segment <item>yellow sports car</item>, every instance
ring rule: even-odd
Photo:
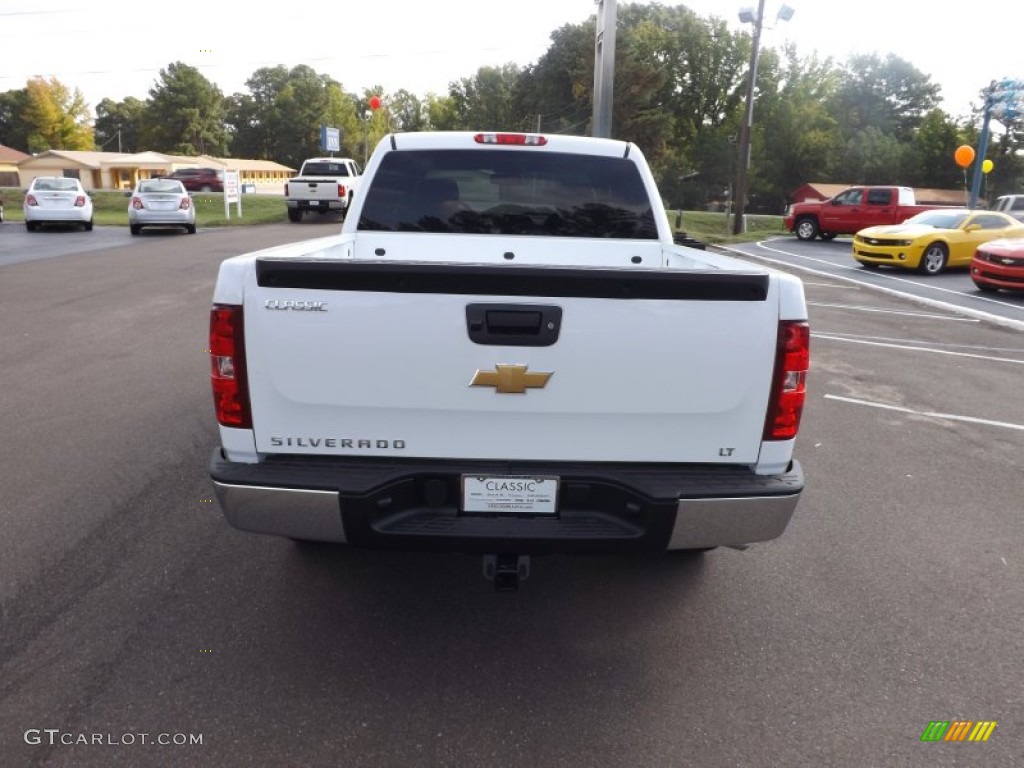
[[[1024,237],[1024,223],[1001,212],[950,208],[924,211],[908,219],[901,224],[869,227],[856,233],[853,244],[853,258],[866,268],[876,268],[883,265],[912,269],[926,275],[936,275],[948,267],[968,266],[978,245],[998,238]]]

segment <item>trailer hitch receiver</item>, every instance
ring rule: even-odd
[[[484,555],[483,560],[484,577],[489,581],[493,581],[496,591],[511,592],[517,591],[520,581],[526,580],[530,573],[530,559],[529,555],[500,554],[496,555]]]

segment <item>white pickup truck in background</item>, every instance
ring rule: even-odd
[[[213,394],[221,439],[209,467],[226,520],[240,530],[361,547],[452,551],[484,555],[484,575],[511,590],[528,574],[530,554],[700,550],[771,540],[786,529],[804,487],[802,470],[793,456],[809,364],[809,328],[802,284],[797,278],[732,258],[676,244],[651,172],[638,146],[623,141],[554,135],[438,133],[388,135],[378,146],[340,234],[233,257],[222,263],[213,296],[210,329]]]
[[[360,184],[362,172],[358,164],[350,158],[311,158],[303,162],[298,176],[289,179],[285,185],[285,197],[289,221],[300,222],[306,212],[313,211],[323,214],[330,212],[347,211]]]
[[[998,197],[991,209],[997,211],[1001,211],[1024,222],[1024,194],[1011,194]]]

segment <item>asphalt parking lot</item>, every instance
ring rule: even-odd
[[[1024,572],[1020,459],[1024,438],[1024,338],[1013,326],[825,274],[802,272],[812,329],[810,387],[797,449],[808,483],[792,524],[780,539],[741,551],[721,549],[699,557],[539,557],[517,593],[497,593],[482,577],[479,557],[309,547],[231,530],[214,505],[206,464],[217,439],[209,386],[207,330],[212,288],[220,260],[235,253],[328,233],[314,222],[132,239],[123,228],[112,246],[77,251],[68,235],[64,255],[0,265],[0,319],[8,364],[1,367],[0,526],[6,543],[0,563],[0,764],[58,766],[211,765],[808,766],[1020,766],[1024,711],[1020,690]],[[997,722],[986,743],[924,743],[929,722],[960,720]],[[142,744],[141,734],[185,734],[182,745]],[[25,734],[48,729],[72,740],[34,743]],[[116,738],[116,745],[75,742],[83,734]]]

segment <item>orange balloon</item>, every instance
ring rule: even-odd
[[[962,167],[965,168],[973,162],[975,156],[975,152],[973,148],[967,145],[961,145],[956,150],[954,154],[954,158],[957,164]]]

